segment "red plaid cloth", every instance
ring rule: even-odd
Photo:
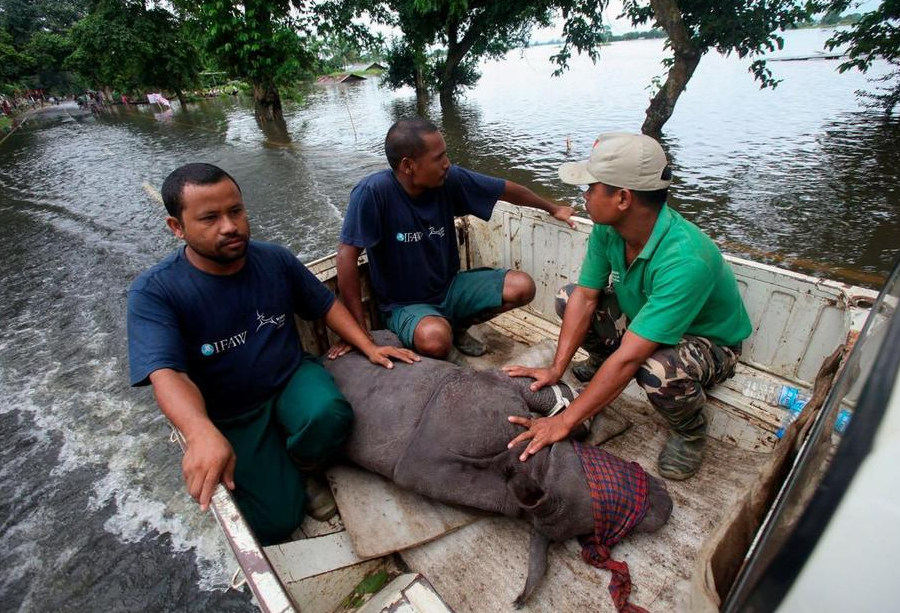
[[[627,462],[597,447],[572,442],[583,466],[591,494],[595,533],[588,537],[580,537],[583,559],[593,566],[611,571],[612,575],[608,588],[617,610],[621,613],[649,613],[644,609],[628,602],[632,586],[627,564],[610,558],[612,547],[627,535],[643,519],[648,507],[649,476],[637,462]]]

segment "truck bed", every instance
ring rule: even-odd
[[[654,611],[713,611],[727,592],[772,495],[777,491],[793,441],[774,437],[784,412],[741,394],[748,376],[810,389],[823,362],[836,348],[852,346],[875,296],[874,292],[734,258],[729,258],[754,327],[733,378],[709,390],[705,410],[710,424],[706,457],[698,474],[684,482],[665,482],[674,501],[673,517],[658,533],[631,535],[613,550],[613,558],[627,561],[631,571],[634,603]],[[270,564],[269,571],[247,577],[259,597],[273,590],[277,604],[288,598],[305,613],[347,612],[359,606],[346,597],[365,576],[385,568],[430,581],[447,606],[460,613],[510,611],[527,574],[529,529],[522,520],[435,512],[432,502],[414,500],[385,481],[358,497],[369,532],[382,553],[359,554],[353,547],[353,535],[339,518],[323,525],[308,519],[293,542],[259,549],[239,538],[248,534],[246,525],[228,534],[239,558]],[[485,266],[525,270],[536,280],[537,296],[529,307],[506,313],[473,330],[490,344],[486,356],[465,359],[472,368],[491,369],[545,352],[536,362],[549,363],[560,328],[552,306],[558,288],[576,279],[591,224],[578,218],[574,229],[546,218],[543,214],[499,203],[490,222],[471,219],[457,220],[462,268]],[[656,460],[668,430],[634,382],[593,422],[590,440],[656,474]],[[615,611],[607,590],[609,575],[582,562],[577,540],[551,546],[548,573],[526,606],[525,611]],[[321,322],[297,322],[304,347],[322,354],[334,339]],[[308,265],[320,280],[335,288],[335,259],[328,257]],[[367,320],[378,321],[366,273],[362,275]],[[263,605],[263,610],[292,611],[291,607]],[[854,390],[844,401],[851,407],[859,390]]]

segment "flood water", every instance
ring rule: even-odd
[[[381,142],[394,119],[416,112],[411,91],[389,92],[370,79],[351,86],[314,87],[302,102],[286,104],[288,136],[260,131],[250,109],[239,99],[216,100],[164,113],[155,108],[115,109],[96,118],[64,105],[37,115],[0,145],[0,429],[4,440],[0,454],[0,611],[251,611],[249,597],[224,590],[235,567],[209,515],[201,515],[185,493],[176,450],[149,391],[128,389],[124,294],[131,280],[177,246],[163,226],[164,209],[146,195],[145,183],[158,189],[168,172],[188,161],[206,161],[225,167],[242,186],[255,238],[283,243],[308,261],[334,250],[349,190],[364,175],[385,166]],[[664,143],[676,171],[671,203],[708,232],[728,252],[806,272],[878,288],[900,249],[899,123],[859,107],[853,91],[868,86],[865,76],[835,73],[835,61],[777,62],[770,66],[784,81],[775,91],[759,91],[741,60],[711,55],[704,58],[666,129]],[[641,128],[650,79],[660,72],[661,40],[610,44],[597,67],[578,57],[564,78],[550,79],[549,47],[538,47],[483,66],[483,80],[450,112],[432,104],[426,112],[445,131],[451,159],[473,169],[515,180],[554,200],[576,203],[581,196],[555,177],[560,162],[585,158],[598,132]],[[826,31],[788,32],[783,56],[813,53],[829,35]]]

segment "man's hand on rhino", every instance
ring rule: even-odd
[[[505,366],[501,369],[511,377],[529,377],[536,380],[530,387],[531,391],[535,392],[546,386],[555,384],[559,381],[561,374],[556,372],[552,367],[548,368],[533,368],[517,365]]]
[[[526,461],[528,457],[535,454],[541,449],[565,438],[569,435],[570,431],[562,418],[562,413],[551,417],[531,419],[519,416],[508,416],[509,421],[527,428],[527,431],[520,434],[508,444],[508,448],[512,448],[518,444],[530,439],[531,441],[519,457],[520,461]]]
[[[410,350],[391,346],[374,346],[367,354],[368,359],[373,363],[389,369],[393,368],[393,364],[391,358],[399,360],[409,364],[412,364],[421,360],[420,356]]]
[[[330,347],[326,354],[328,359],[333,360],[344,355],[353,350],[353,346],[346,342],[339,339],[335,344]]]

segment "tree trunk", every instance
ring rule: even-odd
[[[414,85],[419,112],[422,114],[422,110],[427,106],[428,98],[428,85],[426,81],[425,72],[427,65],[427,57],[425,51],[424,45],[420,43],[413,43],[414,73]]]
[[[702,56],[702,51],[696,47],[687,28],[684,24],[681,13],[676,0],[650,0],[657,24],[665,30],[674,55],[674,62],[669,71],[664,85],[656,94],[648,107],[642,129],[643,133],[658,139],[661,134],[662,128],[671,116],[678,98],[685,88]]]
[[[418,107],[423,108],[427,105],[428,93],[424,75],[424,68],[422,64],[417,64],[415,70],[415,88],[417,103]]]
[[[440,98],[442,106],[453,104],[453,95],[457,85],[456,74],[457,68],[484,30],[483,22],[475,21],[471,24],[463,37],[459,39],[458,23],[454,20],[448,23],[447,30],[447,56],[442,74],[440,78],[439,89]]]
[[[175,89],[176,96],[179,101],[181,108],[185,110],[187,103],[184,97],[183,91],[179,88]]]
[[[283,117],[281,101],[276,87],[271,83],[267,83],[253,82],[253,93],[256,109],[257,116],[263,121],[283,121]]]
[[[643,133],[657,139],[661,136],[662,128],[671,116],[680,95],[684,90],[700,60],[700,56],[685,57],[675,53],[675,63],[670,69],[664,86],[658,91],[651,101],[646,111],[646,117],[641,129]]]

